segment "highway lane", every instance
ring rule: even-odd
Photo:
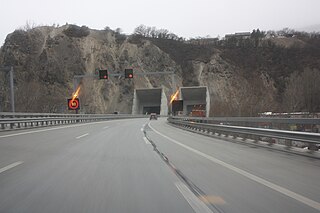
[[[319,212],[320,208],[320,184],[319,180],[320,174],[320,164],[318,160],[267,149],[233,143],[211,138],[171,127],[162,119],[156,121],[152,121],[146,131],[152,141],[156,144],[158,149],[193,183],[202,190],[209,196],[213,197],[212,202],[225,212]]]
[[[48,128],[0,133],[0,167],[5,170],[0,172],[0,212],[98,212],[147,212],[194,212],[195,206],[191,207],[186,199],[188,191],[183,188],[183,184],[153,150],[152,146],[144,141],[141,127],[149,120],[145,119],[134,119],[130,120],[121,120],[74,126],[66,126],[62,128]]]
[[[207,206],[191,193],[183,179],[177,175],[155,151],[141,131],[143,125],[147,123],[149,119],[134,119],[110,121],[76,125],[42,128],[0,133],[0,212],[198,212],[233,212],[319,212],[316,207],[320,201],[319,170],[319,161],[305,157],[223,141],[195,134],[169,126],[163,118],[145,126],[147,135],[157,147],[182,174],[196,187],[203,192]]]

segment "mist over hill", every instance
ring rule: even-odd
[[[101,30],[93,30],[83,26],[65,25],[60,27],[50,26],[36,27],[31,29],[17,30],[7,36],[5,43],[1,48],[0,55],[0,65],[5,66],[14,66],[16,111],[25,112],[67,112],[66,99],[72,96],[74,75],[95,74],[97,68],[105,68],[114,73],[123,72],[125,68],[131,67],[140,72],[150,72],[175,71],[177,75],[177,86],[208,86],[212,101],[211,116],[255,116],[258,112],[271,111],[303,111],[316,112],[320,111],[320,70],[320,37],[318,33],[313,34],[286,30],[282,32],[262,32],[255,30],[246,35],[233,34],[223,39],[215,38],[199,38],[187,40],[165,30],[139,26],[132,35],[123,35],[120,30],[112,30],[108,28]],[[125,113],[131,113],[133,94],[134,88],[146,88],[163,87],[168,97],[172,94],[171,76],[135,76],[132,80],[127,79],[111,78],[106,81],[89,78],[83,80],[80,93],[81,113],[111,113],[116,110]],[[0,100],[1,108],[9,112],[9,88],[8,73],[0,72]]]

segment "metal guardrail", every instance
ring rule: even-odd
[[[75,114],[49,113],[18,113],[4,112],[0,112],[0,119],[7,118],[30,118],[49,117],[92,117],[111,116],[130,116],[132,115],[124,114]]]
[[[0,113],[0,130],[9,130],[25,128],[30,128],[43,126],[60,125],[79,123],[99,121],[105,120],[118,119],[141,118],[147,117],[145,115],[141,115],[111,114],[60,114],[49,113],[51,114],[45,113]]]
[[[225,123],[229,124],[244,123],[253,123],[251,124],[260,123],[283,124],[297,124],[320,125],[320,118],[284,118],[264,117],[215,117],[211,118],[193,117],[180,117],[174,116],[173,119],[176,119],[190,121],[205,123]]]
[[[270,145],[272,145],[272,141],[271,139],[275,138],[280,139],[284,139],[286,146],[290,148],[292,145],[292,141],[296,141],[303,142],[308,144],[308,150],[318,150],[317,144],[320,144],[320,133],[315,133],[294,131],[280,130],[274,129],[258,128],[250,127],[236,126],[220,124],[216,124],[204,123],[204,119],[198,118],[190,118],[182,117],[184,118],[174,117],[169,117],[168,120],[172,124],[181,126],[185,128],[191,128],[202,131],[205,131],[209,133],[218,133],[219,135],[223,134],[227,136],[231,134],[234,138],[240,136],[244,140],[248,138],[255,139],[253,140],[258,141],[260,137],[264,137],[269,138]],[[202,120],[202,123],[193,121],[195,120],[199,121]]]
[[[263,117],[217,117],[211,118],[189,117],[180,117],[176,116],[171,118],[176,119],[196,122],[203,123],[216,124],[220,124],[236,126],[240,126],[253,127],[264,128],[284,130],[293,130],[298,131],[313,132],[317,133],[320,132],[320,118],[285,118]]]

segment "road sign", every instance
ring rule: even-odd
[[[80,102],[78,98],[73,99],[75,100],[71,99],[68,99],[68,109],[71,110],[76,110],[80,109]]]

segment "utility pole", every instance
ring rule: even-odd
[[[11,110],[13,114],[15,112],[15,108],[14,95],[14,88],[13,73],[13,67],[12,65],[9,72],[10,78],[10,90]]]
[[[176,90],[176,86],[175,73],[172,73],[172,78],[171,76],[172,80],[172,93],[173,95],[176,91],[174,90]]]
[[[13,74],[14,70],[13,66],[3,66],[5,67],[0,67],[0,69],[4,71],[9,72],[9,76],[10,80],[9,78],[10,86],[10,98],[11,108],[11,112],[13,112],[14,114],[15,110],[14,93],[14,85],[13,76],[14,78]],[[0,107],[1,108],[1,104]],[[1,109],[0,110],[1,112]]]

